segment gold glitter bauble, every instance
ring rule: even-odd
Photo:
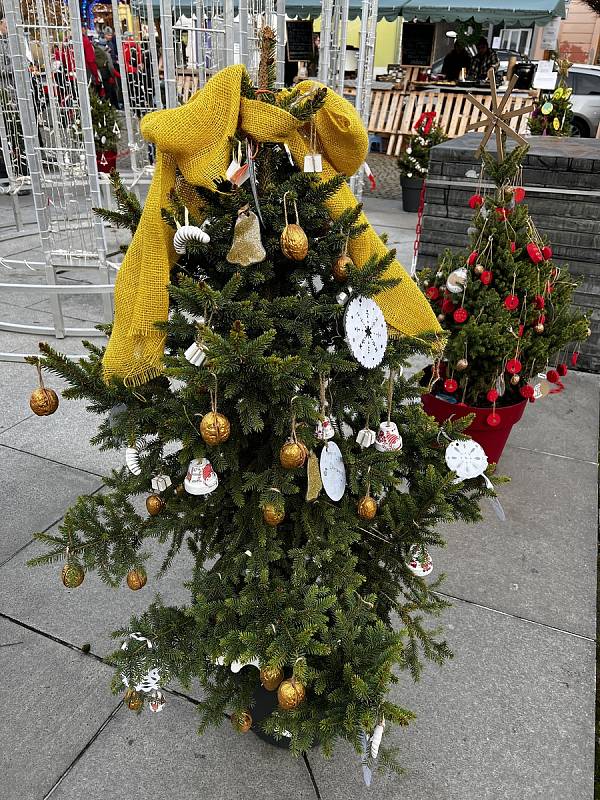
[[[361,519],[368,520],[373,519],[376,515],[378,507],[376,500],[370,496],[364,496],[359,500],[357,508],[358,515]]]
[[[243,733],[247,733],[250,729],[252,725],[252,718],[249,712],[245,711],[238,713],[233,713],[230,717],[232,724],[236,731]]]
[[[484,271],[485,269],[483,265],[481,264],[476,264],[474,270],[477,275],[481,275]]]
[[[273,504],[268,504],[263,507],[263,518],[266,524],[272,526],[276,526],[284,520],[285,516],[285,510],[278,510]]]
[[[260,224],[257,215],[246,207],[239,212],[235,225],[232,245],[226,257],[229,263],[236,264],[244,267],[264,261],[266,253],[261,240]]]
[[[144,569],[141,567],[138,569],[132,569],[128,572],[126,580],[128,585],[131,590],[136,591],[144,587],[147,581],[147,575]]]
[[[125,703],[130,710],[137,712],[141,710],[143,706],[143,698],[140,693],[133,689],[129,688],[126,692],[124,700]]]
[[[544,332],[545,328],[544,324],[542,323],[538,323],[534,326],[534,330],[537,334],[541,334]]]
[[[306,460],[305,450],[299,442],[287,441],[282,447],[279,455],[281,466],[285,469],[293,469],[302,466]]]
[[[281,683],[283,679],[283,671],[279,668],[264,667],[260,669],[260,681],[264,688],[269,691],[275,691]]]
[[[308,240],[304,231],[299,224],[292,223],[285,226],[280,238],[281,249],[284,255],[288,258],[295,261],[303,261],[308,252]]]
[[[277,694],[279,706],[284,710],[291,710],[296,708],[302,703],[305,698],[305,688],[295,677],[282,682],[278,687]]]
[[[161,513],[164,508],[166,504],[163,498],[156,494],[152,494],[146,498],[146,507],[148,512],[151,516],[155,516]]]
[[[76,564],[68,563],[62,568],[61,579],[65,587],[70,588],[76,588],[80,586],[84,580],[85,574],[83,568]]]
[[[38,416],[45,416],[53,414],[57,410],[59,403],[58,396],[54,390],[40,387],[32,392],[29,402],[31,410]]]
[[[520,376],[516,374],[515,374],[513,375],[512,375],[510,380],[511,384],[516,386],[519,382],[520,380]]]
[[[457,371],[463,371],[467,369],[469,365],[467,360],[466,358],[462,358],[457,361],[456,366]]]
[[[213,446],[225,442],[229,438],[231,430],[230,422],[223,414],[217,413],[211,411],[204,415],[200,423],[200,433],[204,441],[209,445]]]
[[[332,273],[335,280],[341,283],[347,279],[348,275],[348,266],[353,264],[351,259],[348,255],[344,254],[337,258],[332,267]]]

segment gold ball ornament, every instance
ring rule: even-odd
[[[467,360],[466,358],[462,358],[457,361],[456,365],[456,369],[459,371],[463,371],[467,369],[469,365]]]
[[[282,682],[279,686],[277,692],[278,702],[281,709],[286,710],[292,710],[298,707],[305,699],[305,688],[295,677]]]
[[[77,564],[68,563],[62,568],[61,579],[65,587],[70,589],[79,587],[83,582],[85,575],[83,568]]]
[[[152,516],[157,516],[165,508],[166,504],[163,498],[156,494],[152,494],[146,498],[146,506],[148,513]]]
[[[332,268],[332,273],[335,280],[341,283],[347,279],[348,275],[348,266],[352,264],[351,258],[347,254],[342,254],[335,261]]]
[[[512,385],[517,386],[520,381],[520,376],[516,374],[514,374],[513,376],[512,374],[510,381]]]
[[[213,446],[225,442],[230,437],[231,428],[229,420],[222,414],[212,411],[204,415],[200,423],[200,433],[206,444]]]
[[[249,712],[245,711],[240,713],[233,713],[230,717],[233,726],[236,731],[240,733],[247,733],[250,729],[252,725],[252,718]]]
[[[128,573],[126,578],[128,587],[133,591],[136,591],[144,587],[147,581],[147,575],[144,569],[141,567],[138,569],[131,569]]]
[[[285,517],[285,511],[277,509],[273,504],[266,504],[263,508],[263,519],[266,524],[274,527],[281,523]]]
[[[304,260],[308,252],[308,240],[304,231],[299,224],[292,223],[285,226],[280,238],[281,249],[284,255],[289,259],[296,261],[300,261]]]
[[[32,411],[39,416],[47,416],[55,413],[59,405],[59,400],[55,390],[39,387],[33,391],[30,397],[29,404]]]
[[[306,458],[305,449],[299,442],[287,441],[281,448],[279,456],[281,465],[284,469],[292,469],[303,466]]]
[[[475,265],[474,270],[477,275],[481,275],[484,271],[485,269],[483,265],[479,263]]]
[[[358,515],[361,519],[368,520],[372,520],[376,515],[378,508],[376,500],[369,495],[368,495],[361,498],[358,503],[357,510]]]
[[[537,334],[541,334],[544,332],[545,328],[544,324],[542,323],[538,323],[534,326],[534,330]]]
[[[184,496],[185,494],[185,489],[183,484],[180,484],[176,486],[174,491],[175,495],[179,498]]]
[[[268,691],[276,691],[283,680],[283,671],[279,668],[263,667],[260,671],[260,678],[262,686]]]
[[[126,692],[124,700],[126,705],[131,711],[138,712],[142,709],[143,705],[143,698],[140,693],[135,690],[130,688]]]

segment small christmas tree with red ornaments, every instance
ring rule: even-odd
[[[526,144],[497,159],[483,150],[483,174],[495,187],[488,191],[481,189],[470,198],[469,205],[475,213],[470,228],[470,245],[467,252],[444,252],[436,270],[421,273],[422,285],[448,336],[444,359],[433,366],[431,392],[448,403],[490,408],[485,422],[492,428],[502,424],[502,408],[528,400],[532,402],[546,394],[561,391],[568,367],[577,364],[578,344],[589,335],[588,319],[571,305],[575,284],[566,267],[555,262],[550,243],[536,228],[525,203],[526,192],[520,185],[522,163],[528,149]]]

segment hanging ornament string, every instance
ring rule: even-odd
[[[391,423],[392,405],[394,388],[395,378],[396,374],[394,370],[390,369],[389,377],[388,381],[387,402],[387,421],[389,425]]]
[[[255,164],[254,160],[258,152],[258,144],[254,151],[250,140],[246,138],[246,150],[249,174],[250,184],[256,208],[256,212],[262,226],[264,227],[264,222],[262,216],[258,194],[257,188]]]

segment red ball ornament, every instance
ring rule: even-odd
[[[440,295],[440,292],[437,286],[432,286],[426,290],[425,294],[427,298],[434,301],[438,299]]]
[[[534,397],[534,387],[529,384],[524,384],[519,390],[522,397],[526,399],[530,399]]]
[[[513,294],[511,294],[506,297],[504,301],[504,305],[508,310],[512,311],[516,310],[519,306],[519,297]]]
[[[532,262],[535,264],[541,263],[543,260],[543,256],[541,251],[538,245],[534,242],[529,242],[526,247],[527,252]]]
[[[542,255],[545,260],[548,260],[552,258],[553,253],[552,248],[548,245],[546,245],[541,248]]]
[[[510,247],[511,253],[515,253],[516,249],[516,242],[514,241],[510,241]]]
[[[580,352],[576,351],[571,355],[571,364],[572,366],[576,366],[578,361],[579,353]]]
[[[443,300],[441,308],[442,313],[446,314],[451,313],[455,310],[455,304],[449,299],[447,298]]]
[[[489,402],[492,403],[496,402],[498,400],[499,394],[497,390],[495,389],[490,389],[487,393],[486,397]]]
[[[513,198],[515,203],[519,203],[523,201],[526,195],[525,189],[522,187],[517,187],[514,189]]]
[[[485,285],[490,285],[493,279],[493,273],[489,270],[485,270],[481,273],[480,278],[481,282]]]
[[[546,376],[547,380],[551,383],[558,383],[560,380],[559,373],[554,369],[550,369],[546,374]]]
[[[469,256],[467,262],[469,266],[473,266],[475,263],[477,259],[478,255],[478,251],[472,251]]]
[[[534,298],[534,305],[536,309],[540,310],[544,309],[545,305],[545,300],[543,296],[539,294],[536,294]]]
[[[524,331],[525,327],[524,324],[519,324],[518,331],[518,336],[521,337],[523,336]]]
[[[468,203],[470,208],[474,210],[482,206],[485,199],[479,194],[475,194],[470,197]]]
[[[449,378],[444,381],[444,388],[446,392],[450,393],[454,393],[458,388],[458,384],[456,380],[452,378]]]
[[[491,427],[495,427],[499,426],[501,422],[501,418],[498,413],[492,412],[487,416],[486,420],[487,424]]]
[[[568,369],[566,363],[559,363],[557,366],[557,371],[559,375],[559,376],[563,377],[567,375]]]
[[[464,307],[460,307],[454,311],[453,316],[454,321],[459,324],[463,323],[467,320],[468,316],[468,312]]]
[[[496,207],[496,213],[498,217],[498,219],[502,220],[506,220],[508,216],[509,212],[509,210],[503,207]]]
[[[506,365],[506,371],[510,374],[514,375],[520,373],[522,368],[522,364],[518,359],[514,358],[509,360]]]

